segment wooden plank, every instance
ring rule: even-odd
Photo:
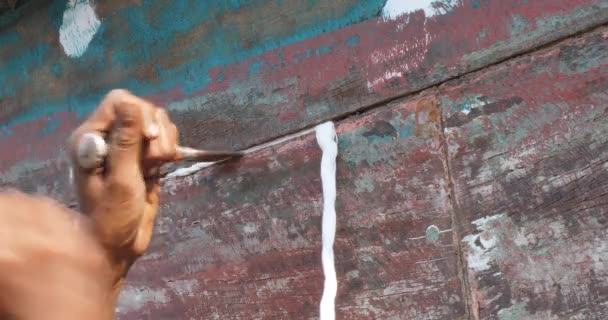
[[[284,144],[260,151],[234,163],[210,167],[190,177],[165,181],[162,208],[150,253],[137,263],[130,274],[119,307],[120,319],[316,319],[323,285],[321,263],[321,229],[322,194],[319,167],[321,154],[312,133]],[[337,229],[335,249],[338,282],[337,313],[339,319],[463,319],[465,308],[451,229],[451,221],[439,132],[440,111],[426,101],[415,100],[394,104],[367,115],[351,118],[336,125],[339,138],[339,157],[337,163]]]
[[[69,134],[99,102],[104,94],[113,88],[126,87],[141,95],[149,95],[179,89],[181,95],[208,85],[209,68],[234,63],[266,51],[377,16],[383,1],[375,0],[365,2],[350,0],[339,1],[319,0],[289,3],[271,0],[255,1],[182,1],[171,3],[159,1],[113,1],[96,2],[95,11],[98,18],[103,19],[99,30],[81,57],[67,57],[59,40],[59,31],[66,8],[66,1],[37,1],[19,12],[19,19],[0,32],[0,149],[12,151],[0,153],[0,186],[18,187],[29,192],[41,192],[66,202],[70,200],[68,166],[66,157],[65,142]],[[264,28],[265,21],[271,23],[274,28]],[[186,89],[188,83],[196,89]]]
[[[3,93],[0,97],[0,117],[3,123],[0,149],[15,151],[0,155],[0,172],[3,176],[16,177],[26,186],[44,183],[49,194],[60,198],[67,187],[63,178],[66,167],[63,149],[49,146],[62,146],[68,132],[82,120],[82,116],[94,108],[103,94],[113,87],[125,87],[167,105],[182,130],[182,142],[198,147],[242,148],[405,94],[418,90],[608,21],[608,0],[466,1],[454,6],[443,6],[430,18],[422,10],[394,19],[377,17],[385,1],[320,1],[286,5],[275,1],[240,2],[235,8],[224,7],[226,2],[211,11],[205,1],[159,8],[156,2],[131,2],[105,1],[96,11],[103,19],[102,30],[93,40],[82,58],[74,59],[66,57],[55,32],[39,33],[39,29],[58,30],[64,9],[59,3],[22,17],[11,35],[2,33],[7,45],[0,46],[0,58],[17,57],[23,61],[14,68],[2,68]],[[42,182],[33,175],[32,168],[48,167],[48,163],[54,163],[57,178]],[[17,179],[1,178],[2,185],[17,185]],[[301,18],[291,27],[291,18],[296,11]],[[21,172],[18,176],[6,173]]]
[[[608,251],[608,165],[608,122],[606,116],[608,109],[608,29],[604,27],[590,33],[538,52],[449,83],[440,92],[445,112],[446,134],[450,152],[450,163],[463,233],[463,240],[474,307],[475,319],[606,319],[608,315],[608,268],[605,261]]]

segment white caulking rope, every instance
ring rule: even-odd
[[[316,127],[316,139],[322,151],[321,168],[321,175],[323,194],[322,235],[322,265],[325,278],[323,294],[320,304],[320,320],[335,320],[335,299],[337,291],[337,281],[334,262],[333,244],[335,239],[336,223],[335,201],[336,197],[336,159],[338,151],[336,139],[336,134],[333,122],[327,122]]]

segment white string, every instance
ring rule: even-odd
[[[336,139],[336,134],[333,122],[327,122],[316,127],[316,139],[322,151],[321,168],[321,175],[323,194],[322,237],[322,265],[325,278],[323,294],[320,304],[320,320],[335,320],[335,299],[337,291],[337,281],[334,262],[333,244],[335,239],[336,223],[335,201],[336,197],[336,159],[338,151]]]

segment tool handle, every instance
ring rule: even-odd
[[[101,166],[104,160],[108,153],[108,147],[106,141],[100,136],[96,134],[92,133],[84,133],[78,142],[77,151],[77,161],[80,167],[86,169],[90,169],[95,168]]]
[[[101,166],[109,151],[106,141],[99,135],[92,133],[85,133],[80,139],[77,149],[77,160],[80,167],[87,169],[95,168]],[[238,151],[220,151],[200,150],[181,146],[177,146],[177,156],[173,161],[188,160],[211,162],[218,161],[223,159],[243,156],[245,153]]]

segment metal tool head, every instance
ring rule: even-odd
[[[106,141],[99,135],[92,133],[85,133],[80,140],[77,149],[77,158],[79,166],[85,169],[92,169],[101,166],[109,151]],[[186,147],[178,146],[177,151],[177,155],[175,159],[169,162],[189,161],[206,162],[214,162],[231,158],[244,156],[244,152],[236,151],[210,150],[202,150]]]
[[[245,153],[238,151],[214,150],[202,150],[179,146],[178,149],[178,157],[175,161],[185,160],[201,162],[213,162],[229,158],[242,157]]]

